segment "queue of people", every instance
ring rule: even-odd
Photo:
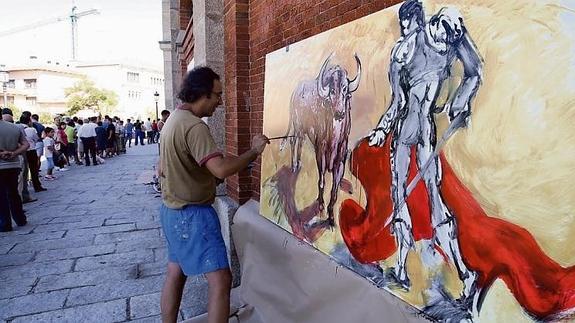
[[[141,132],[148,128],[138,120],[133,125],[129,118],[126,123],[118,117],[94,117],[83,119],[75,117],[63,119],[59,117],[54,119],[54,124],[46,126],[39,122],[39,116],[25,110],[19,118],[15,117],[10,109],[4,107],[0,124],[0,195],[0,232],[12,231],[12,218],[18,226],[26,225],[27,221],[23,205],[38,200],[31,195],[28,187],[29,181],[36,193],[48,190],[42,185],[42,181],[52,181],[57,179],[56,171],[65,172],[73,165],[95,166],[104,163],[105,159],[126,153],[126,148],[130,146],[135,129],[137,134],[135,139],[141,138],[141,145],[144,139],[137,129]],[[163,110],[162,119],[155,123],[157,131],[151,130],[149,143],[157,142],[161,127],[169,115],[169,110]],[[43,178],[40,174],[45,171]]]

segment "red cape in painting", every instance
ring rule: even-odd
[[[463,259],[469,268],[478,274],[478,288],[485,292],[496,279],[501,279],[527,313],[539,320],[555,319],[572,313],[575,307],[575,266],[564,268],[545,254],[528,231],[507,221],[488,216],[464,185],[460,182],[443,155],[440,155],[443,174],[441,192],[445,201],[457,220],[458,236]],[[346,244],[353,256],[362,263],[370,263],[389,258],[396,250],[396,244],[389,227],[383,227],[392,211],[390,165],[390,135],[383,147],[370,147],[364,138],[353,151],[350,166],[353,174],[359,179],[366,193],[367,203],[365,209],[352,199],[343,200],[339,214],[340,228]],[[425,185],[421,180],[407,200],[413,223],[413,233],[416,240],[429,239],[432,235],[429,206]],[[413,152],[409,177],[413,178],[418,173]]]

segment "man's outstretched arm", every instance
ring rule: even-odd
[[[223,179],[232,175],[244,169],[262,153],[269,141],[267,137],[263,135],[257,135],[253,137],[252,142],[251,149],[237,157],[227,156],[226,157],[220,156],[210,158],[205,164],[208,169],[216,178]]]

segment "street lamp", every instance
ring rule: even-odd
[[[2,83],[3,93],[4,107],[6,108],[8,107],[7,100],[7,83],[9,79],[9,74],[7,70],[6,69],[5,65],[0,65],[0,82]]]
[[[156,119],[156,123],[158,120],[158,103],[160,94],[156,91],[155,90],[154,97],[155,105]],[[160,150],[159,141],[158,144],[158,154],[160,154]]]

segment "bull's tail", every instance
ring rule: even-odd
[[[290,121],[287,132],[286,131],[285,138],[283,138],[280,144],[280,146],[279,150],[282,151],[284,150],[288,143],[288,140],[291,140],[291,137],[289,137],[289,133],[290,133],[292,128],[291,119]]]
[[[289,140],[292,140],[292,137],[290,137],[290,133],[292,132],[292,129],[295,130],[293,124],[293,112],[294,114],[293,107],[293,97],[290,103],[290,111],[289,115],[288,128],[285,134],[285,138],[283,138],[280,144],[280,149],[279,147],[280,152],[284,150]]]

